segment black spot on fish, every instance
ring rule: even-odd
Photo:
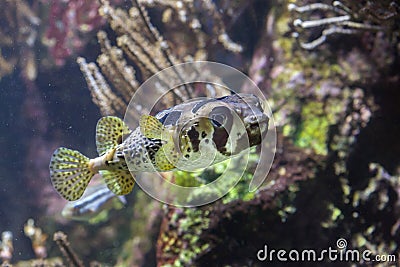
[[[150,161],[154,164],[155,164],[155,155],[160,148],[161,148],[162,144],[161,140],[157,139],[148,139],[149,141],[145,146],[145,148],[149,156]]]
[[[167,113],[164,116],[158,120],[162,123],[162,124],[166,126],[169,125],[176,125],[176,123],[181,116],[182,112],[180,111],[172,111]]]
[[[124,135],[120,135],[117,140],[117,143],[120,144],[122,143],[122,141],[127,139],[129,135],[130,134],[126,134]]]
[[[231,96],[225,96],[217,98],[217,100],[223,100]]]
[[[192,144],[193,152],[198,152],[199,150],[199,145],[200,141],[199,138],[199,134],[197,130],[192,126],[190,130],[187,133],[191,143]]]
[[[227,131],[223,128],[216,128],[213,135],[213,142],[215,143],[216,147],[217,150],[222,154],[228,156],[230,156],[228,152],[226,151],[226,147],[225,147],[228,140],[229,135]]]
[[[116,155],[118,159],[125,159],[124,154],[120,152],[116,152],[118,153]]]
[[[221,107],[217,107],[213,108],[209,115],[209,117],[211,121],[215,128],[224,127],[229,133],[231,129],[233,122],[233,116],[230,109],[224,106],[219,106]]]

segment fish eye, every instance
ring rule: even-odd
[[[228,118],[231,114],[231,112],[229,108],[225,107],[216,107],[210,112],[209,117],[210,120],[213,126],[218,128],[223,127],[226,123],[228,119]]]
[[[216,114],[218,115],[215,115],[210,119],[212,124],[214,125],[212,126],[219,127],[217,128],[222,127],[222,126],[224,123],[226,119],[226,116],[225,116],[221,114]]]

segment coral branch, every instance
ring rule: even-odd
[[[108,84],[105,80],[104,76],[102,75],[97,67],[94,63],[87,63],[85,59],[80,57],[77,61],[85,78],[92,95],[93,102],[100,108],[101,113],[105,115],[118,114],[122,114],[125,110],[126,105],[111,89]]]
[[[196,58],[206,59],[205,45],[220,43],[227,49],[236,52],[241,51],[241,47],[230,40],[226,32],[222,19],[213,2],[209,1],[202,1],[200,6],[195,6],[193,1],[148,1],[134,0],[129,12],[111,6],[109,1],[101,0],[99,11],[100,15],[106,18],[117,35],[115,47],[104,32],[100,31],[98,37],[102,53],[97,59],[97,63],[101,70],[93,63],[87,63],[80,57],[78,61],[92,94],[93,100],[103,115],[117,114],[122,115],[131,97],[136,91],[140,84],[154,74],[164,69],[183,62],[182,58],[189,60]],[[196,55],[178,55],[173,42],[164,38],[165,34],[161,35],[157,28],[153,25],[147,11],[146,7],[156,7],[160,9],[164,9],[163,22],[168,24],[185,23],[189,22],[189,29],[194,36],[195,41],[189,44],[196,46]],[[184,74],[174,69],[174,75],[160,79],[160,88],[154,88],[162,94],[166,93],[164,88],[173,88],[176,83],[183,85],[173,90],[161,99],[160,106],[168,107],[193,97],[195,89],[192,85],[188,85],[183,81]],[[198,17],[202,12],[206,13],[208,18],[213,20],[212,35],[206,35]],[[137,106],[136,116],[144,112],[143,107]],[[133,62],[135,66],[129,66],[127,62]],[[215,92],[221,89],[214,88]],[[180,16],[172,16],[176,13]]]
[[[81,260],[80,260],[72,249],[67,239],[67,235],[60,231],[54,234],[54,240],[57,244],[60,250],[71,267],[82,267],[84,266]]]
[[[322,11],[326,13],[322,18],[316,19],[311,19],[303,21],[302,19],[298,18],[293,21],[293,25],[299,30],[301,30],[319,27],[327,27],[322,30],[321,35],[313,40],[306,42],[300,42],[300,46],[305,49],[310,50],[315,48],[325,42],[329,36],[336,34],[356,34],[362,31],[370,31],[374,32],[378,31],[389,30],[389,28],[382,26],[382,23],[372,22],[367,19],[360,18],[358,8],[354,9],[354,10],[348,7],[343,3],[339,1],[335,1],[330,5],[319,3],[313,3],[302,6],[298,6],[292,3],[288,5],[288,10],[294,12],[301,14],[311,14],[311,12]],[[295,32],[294,34],[295,38],[300,36],[300,32]],[[333,13],[333,16],[332,16],[328,13]]]
[[[3,232],[2,231],[0,246],[0,258],[1,258],[3,262],[2,266],[10,266],[7,264],[11,261],[13,254],[14,249],[13,246],[13,241],[12,243],[13,236],[11,232],[7,231]]]
[[[28,220],[24,227],[24,231],[25,235],[31,239],[32,245],[33,250],[37,258],[42,259],[47,257],[46,241],[48,236],[39,228],[34,225],[34,220],[32,219],[28,219]]]

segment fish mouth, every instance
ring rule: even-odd
[[[269,117],[264,114],[260,114],[256,115],[252,115],[247,118],[243,120],[246,131],[236,142],[235,148],[232,154],[235,155],[248,148],[261,144],[262,140],[266,136],[268,129]]]
[[[247,134],[249,139],[249,143],[250,147],[261,144],[262,140],[266,135],[268,131],[269,119],[269,118],[266,114],[262,113],[260,114],[250,116],[244,120],[246,127]]]

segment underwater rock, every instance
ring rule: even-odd
[[[203,207],[195,208],[167,208],[161,227],[157,245],[157,260],[158,266],[201,266],[210,262],[218,266],[230,265],[235,266],[251,265],[256,259],[257,251],[263,247],[264,243],[272,240],[279,239],[277,227],[282,227],[288,216],[296,211],[296,206],[290,202],[295,200],[299,187],[299,182],[313,179],[321,157],[312,153],[303,153],[302,149],[295,147],[292,142],[280,134],[278,151],[270,175],[269,182],[264,184],[251,200],[236,199],[226,203],[223,199]]]

